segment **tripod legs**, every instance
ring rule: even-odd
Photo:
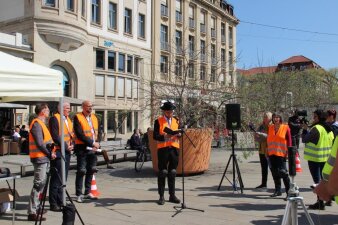
[[[198,209],[187,207],[186,207],[185,203],[181,203],[181,206],[174,206],[174,208],[176,211],[177,212],[173,215],[171,216],[173,217],[182,212],[183,209],[188,209],[197,211],[202,212],[204,212],[204,210]]]
[[[303,201],[303,197],[298,196],[296,197],[289,197],[287,203],[284,214],[283,218],[282,225],[298,225],[298,211],[297,213],[298,208],[298,204],[299,202],[304,211],[308,221],[310,225],[314,225],[314,223],[311,218],[309,214]]]
[[[237,191],[236,176],[236,172],[237,174],[238,180],[240,187],[242,195],[243,193],[243,189],[244,187],[240,171],[238,163],[236,156],[236,154],[231,154],[231,155],[228,161],[227,165],[225,169],[219,185],[218,188],[219,191],[220,189],[220,188],[225,177],[232,185],[234,191]],[[232,183],[226,176],[226,173],[231,161],[232,159],[233,167],[233,179]]]

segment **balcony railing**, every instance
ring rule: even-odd
[[[221,42],[225,43],[226,41],[226,36],[225,35],[221,35]]]
[[[213,28],[211,28],[211,38],[216,38],[216,30]]]
[[[161,16],[164,17],[168,17],[168,7],[164,5],[161,5]]]
[[[176,22],[178,23],[182,23],[182,16],[181,12],[177,11],[176,12]]]
[[[169,47],[168,42],[161,42],[161,50],[169,51],[167,50],[169,50]]]
[[[189,18],[189,29],[195,29],[195,20],[193,18]]]
[[[206,32],[206,25],[201,23],[200,26],[200,32],[205,34]]]

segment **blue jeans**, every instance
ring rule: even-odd
[[[96,172],[97,157],[94,153],[85,151],[81,151],[77,152],[77,169],[75,185],[76,185],[76,195],[78,196],[82,195],[83,181],[84,175],[85,177],[85,190],[84,194],[86,195],[90,193],[91,187],[91,183],[94,172]]]
[[[311,175],[313,179],[313,182],[316,184],[318,184],[322,178],[322,171],[325,164],[325,162],[318,162],[308,161],[308,164]]]

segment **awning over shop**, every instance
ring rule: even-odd
[[[3,108],[19,109],[27,109],[27,105],[20,104],[8,103],[0,103],[0,109]]]

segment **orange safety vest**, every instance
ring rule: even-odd
[[[275,155],[275,156],[286,157],[287,153],[287,141],[285,137],[288,129],[288,125],[284,124],[281,124],[277,133],[275,133],[275,126],[273,123],[271,126],[270,124],[268,129],[267,144],[267,150],[268,156]]]
[[[84,113],[79,113],[75,115],[78,119],[78,120],[80,123],[85,136],[91,139],[93,139],[93,135],[91,129],[91,128],[86,118],[83,114]],[[97,136],[98,130],[98,121],[97,117],[93,114],[91,114],[91,118],[92,124],[94,130],[95,136],[95,140],[92,141],[95,141]],[[84,144],[84,142],[78,138],[77,139],[76,137],[75,144]]]
[[[36,142],[31,132],[29,134],[29,154],[30,158],[35,158],[46,157],[47,155],[41,151],[40,150],[36,144]],[[44,145],[46,145],[53,142],[51,135],[47,127],[44,122],[37,118],[33,120],[30,125],[30,131],[32,128],[34,123],[37,122],[41,126],[43,133],[43,141]]]
[[[158,121],[160,126],[159,131],[160,135],[164,135],[165,134],[164,129],[166,127],[170,128],[172,130],[178,130],[178,123],[177,119],[173,118],[171,120],[171,125],[170,127],[165,117],[163,116],[162,116],[158,118]],[[173,140],[169,140],[161,141],[157,141],[157,147],[158,149],[171,146],[177,148],[179,148],[179,140],[177,139]]]
[[[73,130],[73,124],[69,117],[67,117],[68,129],[66,124],[64,121],[63,131],[64,129],[64,140],[67,144],[68,143],[75,137]],[[53,116],[58,120],[59,128],[59,135],[61,135],[60,122],[60,115],[61,114],[57,113]],[[59,149],[62,147],[60,146],[56,146],[57,149]]]

